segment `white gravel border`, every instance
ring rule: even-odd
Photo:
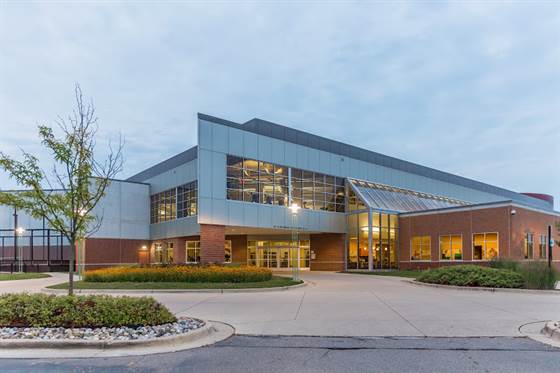
[[[227,324],[215,321],[206,321],[205,326],[196,330],[176,335],[142,340],[124,340],[102,341],[76,340],[34,340],[24,339],[0,340],[0,358],[76,358],[107,357],[130,356],[172,352],[210,345],[230,337],[236,331],[233,327]]]

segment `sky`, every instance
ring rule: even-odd
[[[103,2],[20,2],[0,0],[0,151],[17,158],[22,149],[48,159],[37,138],[37,124],[53,125],[58,117],[72,112],[74,83],[79,82],[85,95],[94,101],[99,119],[98,146],[101,155],[107,142],[122,135],[126,142],[124,170],[120,177],[125,178],[196,144],[197,111],[241,123],[256,117],[519,192],[540,192],[554,195],[557,211],[560,203],[560,2],[464,2],[316,2]],[[15,187],[14,182],[0,172],[0,189]]]

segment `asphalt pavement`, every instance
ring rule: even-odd
[[[212,346],[172,353],[131,357],[86,359],[0,359],[0,372],[15,372],[199,372],[203,373],[238,372],[291,372],[416,372],[420,373],[449,372],[457,373],[466,372],[560,372],[560,350],[524,337],[439,338],[435,337],[315,337],[293,336],[236,336]]]

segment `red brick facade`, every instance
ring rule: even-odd
[[[200,224],[200,251],[201,263],[224,263],[225,232],[225,226],[220,225]]]
[[[310,270],[331,271],[340,271],[344,270],[345,234],[312,234],[310,237],[311,253]]]
[[[85,269],[92,269],[117,265],[122,264],[135,264],[139,262],[139,251],[141,251],[143,246],[149,247],[150,242],[146,240],[118,239],[92,238],[86,239],[85,250]]]
[[[555,224],[560,221],[558,216],[510,205],[504,205],[497,207],[467,207],[454,211],[440,211],[403,215],[399,217],[399,243],[398,252],[399,268],[423,268],[457,264],[474,263],[484,265],[489,261],[473,261],[473,234],[482,233],[498,233],[499,257],[517,260],[524,260],[524,242],[527,232],[534,235],[534,260],[546,260],[539,258],[540,235],[547,235],[548,224],[552,226],[553,239],[560,240],[560,235]],[[163,255],[167,259],[166,253],[170,243],[173,245],[173,263],[186,263],[186,241],[199,241],[201,263],[223,263],[225,240],[232,240],[232,264],[247,264],[247,235],[225,235],[225,226],[201,224],[200,229],[200,236],[191,236],[152,241],[119,239],[87,239],[85,260],[89,269],[113,265],[139,263],[158,263],[155,250],[156,244],[161,244]],[[344,269],[345,247],[345,234],[323,233],[325,234],[310,234],[311,253],[310,270],[340,271]],[[452,261],[440,260],[439,237],[447,235],[462,235],[462,260]],[[431,261],[411,261],[411,237],[426,235],[431,237]],[[554,246],[553,252],[554,264],[560,269],[560,247]],[[143,245],[149,250],[142,250]]]
[[[534,234],[534,252],[538,253],[539,234],[546,234],[548,225],[553,225],[553,234],[558,240],[558,233],[555,224],[560,218],[552,215],[512,206],[503,206],[501,207],[475,208],[466,208],[460,211],[425,213],[399,217],[399,267],[404,269],[411,268],[419,268],[436,267],[444,265],[467,263],[487,264],[487,261],[473,261],[472,242],[474,234],[494,232],[498,233],[499,247],[499,257],[517,260],[524,260],[524,241],[526,233],[530,232]],[[440,261],[439,237],[446,234],[462,235],[463,255],[463,261]],[[411,240],[413,236],[427,236],[431,236],[431,261],[411,261]],[[560,250],[555,247],[552,258],[557,258],[560,254]],[[555,262],[560,263],[559,257]],[[537,255],[533,259],[538,259]]]

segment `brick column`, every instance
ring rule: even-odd
[[[201,263],[223,263],[224,259],[225,239],[225,226],[221,225],[200,224],[200,249]]]

